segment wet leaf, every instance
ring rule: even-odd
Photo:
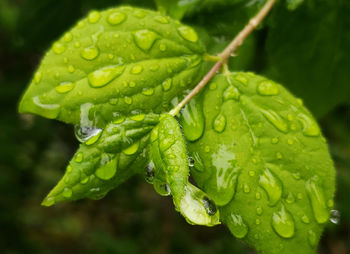
[[[32,81],[21,101],[19,109],[21,113],[33,113],[49,118],[57,119],[68,123],[79,124],[83,113],[82,105],[90,104],[89,115],[95,126],[102,127],[114,119],[115,114],[129,115],[133,110],[141,113],[156,112],[162,112],[169,109],[170,101],[184,90],[189,89],[198,81],[203,70],[202,58],[204,48],[195,31],[191,28],[158,13],[142,9],[127,7],[121,7],[100,12],[91,11],[88,17],[78,22],[76,26],[62,36],[47,53],[34,76]]]
[[[157,127],[154,128],[151,134],[150,159],[154,164],[154,173],[155,177],[154,181],[155,189],[159,191],[162,186],[169,189],[169,194],[171,193],[176,208],[186,219],[189,223],[201,225],[212,226],[219,224],[219,211],[218,213],[215,206],[205,193],[195,186],[190,183],[188,179],[189,175],[188,159],[184,139],[177,121],[171,115],[164,115]]]
[[[241,239],[262,253],[314,253],[320,236],[325,225],[328,221],[330,211],[333,205],[333,198],[335,186],[335,171],[323,136],[316,121],[302,103],[279,84],[260,76],[249,73],[233,73],[228,75],[217,75],[211,82],[201,96],[203,103],[203,113],[205,117],[205,127],[203,135],[194,142],[189,142],[189,153],[194,159],[195,166],[191,172],[198,184],[218,206],[222,220],[228,227],[234,236]]]

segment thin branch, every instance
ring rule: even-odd
[[[255,29],[262,21],[267,15],[269,13],[276,1],[277,0],[268,0],[257,14],[257,15],[250,19],[248,23],[238,34],[232,41],[224,50],[224,51],[219,54],[220,59],[203,78],[193,90],[173,109],[168,113],[174,116],[178,114],[183,107],[196,95],[201,91],[204,87],[215,75],[221,68],[223,64],[227,62],[229,58],[237,49],[244,41]]]

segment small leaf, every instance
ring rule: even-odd
[[[315,120],[301,102],[280,85],[263,77],[249,73],[234,73],[226,75],[217,75],[206,88],[199,99],[203,100],[203,110],[205,118],[205,129],[201,138],[189,143],[189,151],[195,161],[192,173],[196,182],[218,206],[222,220],[234,235],[263,253],[314,253],[323,229],[328,220],[333,201],[335,186],[335,171],[325,141]]]
[[[213,226],[219,223],[219,212],[217,212],[215,204],[211,201],[205,193],[188,181],[189,173],[188,160],[185,143],[178,123],[171,115],[164,115],[157,127],[154,128],[151,135],[150,157],[154,164],[155,178],[156,182],[154,184],[157,191],[161,190],[159,186],[168,186],[176,207],[189,223],[200,225]],[[161,182],[166,183],[162,185]]]
[[[144,150],[148,143],[149,133],[158,122],[159,116],[155,114],[150,114],[146,115],[139,115],[124,119],[118,119],[114,122],[107,125],[103,131],[97,132],[82,144],[69,164],[65,174],[58,184],[49,194],[45,199],[42,204],[48,206],[65,201],[75,200],[87,197],[95,199],[101,198],[108,192],[137,172],[138,168],[143,168],[147,161]]]
[[[81,115],[86,113],[82,107],[90,105],[88,114],[94,126],[102,128],[114,119],[115,114],[129,115],[133,110],[140,113],[161,112],[170,109],[170,101],[180,93],[196,84],[203,71],[202,56],[205,50],[195,31],[191,28],[158,13],[152,11],[128,7],[123,7],[106,10],[102,12],[93,11],[84,19],[78,22],[76,26],[62,36],[59,40],[55,42],[45,56],[28,89],[22,98],[19,109],[21,113],[34,113],[49,118],[57,119],[68,123],[81,124]]]

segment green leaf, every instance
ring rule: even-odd
[[[202,57],[204,53],[204,48],[195,31],[191,28],[158,13],[146,10],[128,7],[123,7],[106,10],[102,12],[93,11],[84,19],[78,22],[76,26],[59,39],[46,54],[28,89],[22,98],[19,109],[20,113],[34,113],[49,118],[53,118],[69,123],[80,124],[83,109],[89,104],[89,115],[95,126],[102,127],[114,119],[114,115],[128,115],[135,110],[140,113],[157,112],[162,112],[169,109],[169,102],[180,93],[196,84],[203,71]]]
[[[46,206],[50,206],[59,202],[75,200],[87,197],[95,199],[101,198],[111,190],[134,174],[138,172],[139,168],[143,168],[147,161],[145,149],[148,143],[149,133],[159,120],[159,115],[153,114],[144,115],[142,114],[126,118],[122,117],[107,125],[105,129],[93,132],[80,147],[71,161],[68,166],[65,174],[58,184],[48,195],[45,199],[42,204]]]
[[[154,128],[151,135],[150,158],[154,164],[154,176],[155,174],[154,185],[156,190],[161,190],[160,186],[168,187],[173,198],[174,203],[176,207],[189,223],[200,225],[213,226],[219,223],[219,213],[216,209],[215,205],[208,197],[205,193],[190,183],[188,179],[189,175],[188,159],[184,140],[178,123],[171,115],[164,115],[157,127]]]
[[[350,10],[350,5],[349,1],[339,0],[341,1],[324,0],[326,1],[310,1],[293,12],[289,12],[281,7],[275,10],[269,30],[266,44],[267,60],[266,75],[273,79],[285,84],[290,90],[305,101],[305,103],[318,118],[323,116],[333,108],[339,104],[346,101],[350,94],[350,87],[348,84],[348,76],[347,72],[350,67],[350,34],[345,32],[350,25],[350,19],[348,14]]]
[[[205,118],[205,128],[200,138],[188,144],[189,152],[195,161],[194,167],[191,171],[197,183],[219,207],[221,219],[228,227],[234,236],[253,246],[261,253],[314,253],[322,231],[329,218],[329,212],[333,205],[333,198],[335,187],[335,171],[325,141],[315,120],[299,99],[297,99],[279,84],[260,76],[249,73],[234,73],[226,75],[217,75],[206,88],[200,98],[203,102],[203,111]]]

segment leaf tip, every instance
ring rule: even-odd
[[[52,206],[56,203],[54,197],[48,196],[41,202],[42,207],[43,206],[48,207]]]

